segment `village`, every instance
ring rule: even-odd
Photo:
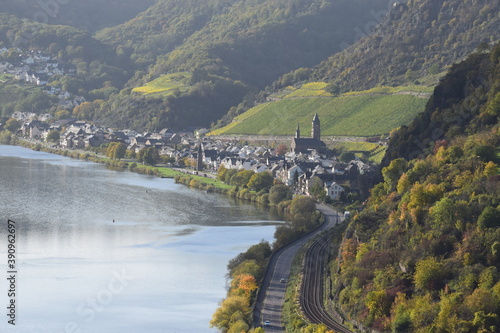
[[[87,101],[83,96],[73,95],[60,87],[53,86],[49,85],[50,78],[57,76],[65,76],[72,77],[76,76],[77,71],[77,67],[72,64],[66,63],[43,52],[32,50],[27,51],[19,48],[9,50],[6,47],[0,48],[0,55],[15,54],[5,58],[9,60],[0,61],[0,73],[8,74],[13,76],[15,80],[33,86],[42,87],[45,94],[58,98],[58,108],[63,109],[71,109]]]
[[[277,144],[271,147],[243,144],[239,141],[205,136],[208,130],[188,131],[175,132],[171,129],[166,128],[156,132],[138,132],[128,129],[119,130],[103,127],[87,121],[70,118],[57,120],[50,114],[37,114],[33,112],[15,112],[10,116],[21,124],[20,133],[24,138],[49,142],[53,148],[77,150],[91,150],[114,142],[126,144],[128,151],[137,153],[144,148],[154,147],[159,152],[159,156],[168,157],[173,166],[190,166],[198,172],[202,170],[208,174],[216,174],[221,166],[227,169],[244,170],[251,170],[257,173],[270,172],[275,179],[289,186],[298,194],[311,195],[310,190],[314,185],[324,187],[327,200],[338,201],[345,201],[348,196],[361,197],[366,196],[378,169],[377,165],[365,162],[356,157],[350,160],[341,159],[329,150],[321,139],[320,121],[317,115],[313,118],[310,138],[301,136],[298,126],[294,138],[284,138],[280,148]],[[76,66],[62,62],[41,51],[17,49],[15,60],[0,62],[0,72],[13,75],[15,79],[28,85],[43,87],[43,92],[59,99],[58,107],[69,110],[87,101],[84,97],[73,95],[61,88],[48,85],[49,79],[55,75],[72,76],[76,75]],[[0,47],[0,54],[6,54],[12,50]],[[56,140],[48,139],[50,133],[57,133]],[[283,146],[288,148],[283,152]]]
[[[311,137],[302,137],[298,127],[294,137],[289,139],[290,145],[283,144],[273,147],[258,146],[231,140],[225,140],[205,135],[208,131],[204,129],[193,132],[175,132],[167,127],[158,132],[145,132],[141,133],[131,130],[116,130],[95,125],[89,122],[73,119],[55,120],[48,114],[37,115],[33,113],[16,112],[11,116],[21,124],[20,133],[24,138],[31,140],[39,140],[50,144],[52,148],[75,150],[95,150],[114,142],[126,144],[128,152],[137,154],[144,148],[155,148],[161,157],[168,157],[170,167],[186,167],[194,173],[216,174],[220,167],[237,170],[250,170],[256,173],[270,172],[274,179],[292,188],[296,194],[311,195],[312,186],[321,186],[325,191],[327,201],[345,201],[349,197],[361,198],[366,195],[378,170],[377,165],[364,162],[356,156],[351,160],[342,160],[328,149],[320,136],[320,121],[317,115],[313,118]],[[53,140],[51,133],[57,133],[58,140]]]

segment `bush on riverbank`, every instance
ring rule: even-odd
[[[251,305],[255,300],[257,293],[258,286],[263,278],[270,257],[272,253],[269,242],[261,241],[260,243],[252,246],[245,252],[239,254],[228,263],[228,275],[231,279],[230,286],[226,299],[221,302],[219,307],[213,315],[209,326],[219,328],[222,332],[248,332],[255,333],[262,332],[262,328],[249,329],[252,325],[252,312]]]
[[[224,187],[217,186],[217,183],[208,183],[209,179],[204,177],[199,176],[185,175],[175,175],[174,179],[176,183],[180,183],[197,189],[204,190],[211,193],[219,193],[223,194],[227,193],[227,189],[223,188]]]
[[[290,222],[277,227],[274,235],[275,239],[273,246],[275,250],[287,245],[302,236],[320,226],[323,221],[322,214],[316,210],[315,202],[312,198],[305,196],[297,196],[292,200],[281,201],[278,205],[278,211],[283,215],[284,219]]]

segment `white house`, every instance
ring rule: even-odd
[[[286,177],[285,184],[289,186],[291,186],[294,184],[294,180],[304,174],[304,172],[298,165],[294,165],[294,166],[288,169],[286,173]],[[297,176],[294,175],[297,174]]]
[[[331,199],[334,200],[338,200],[340,197],[341,193],[345,191],[344,188],[335,182],[330,182],[332,183],[325,183],[325,189],[327,193],[326,195]]]

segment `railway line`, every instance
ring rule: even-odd
[[[315,237],[324,232],[308,249],[305,257],[306,261],[303,284],[301,288],[301,305],[306,316],[312,323],[323,323],[329,328],[342,333],[351,333],[348,329],[336,321],[323,309],[322,294],[322,278],[326,263],[326,258],[328,254],[329,244],[328,238],[329,230],[342,221],[338,213],[323,205],[317,205],[317,209],[324,215],[327,220],[323,226],[314,232],[278,251],[272,258],[257,299],[254,311],[254,327],[264,327],[266,333],[285,332],[285,328],[282,319],[282,309],[287,284],[281,281],[288,279],[292,261],[299,249]]]
[[[323,324],[336,332],[347,333],[351,333],[351,331],[336,320],[325,310],[323,303],[323,279],[325,268],[330,246],[330,233],[327,232],[313,242],[307,250],[305,256],[304,272],[300,293],[300,305],[303,312],[309,321],[316,324]]]

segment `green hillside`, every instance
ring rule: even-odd
[[[321,122],[321,136],[375,136],[388,133],[395,128],[411,123],[418,113],[424,110],[427,99],[409,95],[360,94],[352,96],[324,97],[300,98],[296,99],[290,98],[259,105],[236,117],[232,123],[227,126],[212,132],[211,135],[234,134],[281,135],[293,135],[298,123],[304,136],[308,135],[313,115],[318,112]]]
[[[1,5],[0,12],[11,14],[23,19],[27,19],[55,25],[66,25],[94,32],[100,29],[117,25],[127,21],[133,18],[139,13],[145,10],[154,4],[155,0],[143,0],[139,1],[133,0],[68,0],[46,1],[18,0],[0,0]]]
[[[132,91],[135,93],[146,95],[161,96],[167,97],[172,95],[176,93],[184,93],[190,90],[190,82],[192,75],[188,72],[180,72],[178,73],[164,75],[150,82],[143,86],[134,88]]]
[[[368,89],[378,85],[398,85],[420,81],[425,76],[437,74],[448,69],[452,64],[461,61],[476,49],[500,39],[500,2],[492,0],[470,2],[459,0],[413,0],[406,2],[400,2],[392,8],[388,16],[386,10],[373,15],[380,24],[377,28],[364,29],[363,35],[354,40],[344,40],[343,46],[345,51],[333,55],[314,69],[310,79],[325,81],[343,91]]]
[[[205,70],[209,73],[227,77],[263,88],[288,71],[307,66],[313,66],[339,50],[340,42],[345,38],[354,38],[356,26],[363,25],[372,20],[370,10],[379,10],[385,7],[386,0],[239,0],[159,0],[146,11],[135,18],[121,25],[100,31],[96,36],[105,43],[131,51],[132,58],[140,63],[153,65],[148,77],[153,79],[161,75],[178,71],[192,71],[196,68]]]
[[[380,86],[436,85],[452,64],[460,61],[477,50],[482,53],[487,50],[488,44],[500,40],[500,15],[500,2],[493,0],[476,1],[472,3],[456,0],[412,0],[401,2],[391,2],[381,10],[371,11],[371,21],[365,25],[359,25],[355,28],[356,34],[353,38],[345,36],[339,45],[343,51],[333,54],[326,60],[308,70],[303,68],[285,74],[258,94],[255,100],[260,103],[270,96],[286,93],[289,88],[299,84],[322,81],[326,83],[325,92],[335,94],[369,89]],[[241,104],[220,120],[217,126],[228,125],[235,116],[244,112],[254,104],[247,102]]]
[[[95,118],[111,126],[120,126],[124,120],[129,124],[150,129],[161,127],[185,128],[189,126],[209,127],[221,118],[232,108],[243,102],[251,100],[256,92],[269,84],[288,71],[303,67],[313,66],[339,50],[340,41],[346,38],[354,38],[356,26],[363,25],[373,19],[369,11],[383,9],[387,2],[383,0],[240,0],[231,1],[210,0],[159,0],[146,11],[124,24],[100,31],[96,35],[97,39],[117,49],[119,53],[129,56],[141,69],[128,84],[132,89],[110,98],[110,108]],[[166,75],[179,72],[188,72],[192,74],[189,84],[180,89],[181,94],[173,94],[173,89],[154,92]],[[296,75],[302,77],[311,71],[306,70]],[[151,109],[137,110],[138,104]],[[124,119],[124,115],[135,118],[131,121]]]
[[[333,257],[325,286],[329,286],[326,296],[343,315],[347,323],[355,323],[358,331],[397,332],[411,333],[430,332],[451,333],[462,332],[487,333],[500,332],[500,214],[499,157],[497,153],[500,145],[500,44],[489,54],[477,54],[452,67],[449,73],[436,88],[425,109],[409,127],[403,127],[392,135],[381,175],[384,180],[371,190],[371,195],[365,204],[353,208],[362,208],[354,214],[346,230],[338,255]]]

